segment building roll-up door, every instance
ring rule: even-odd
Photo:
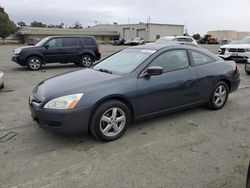
[[[132,33],[131,28],[124,28],[123,31],[123,38],[126,40],[134,38],[132,37]]]
[[[145,40],[146,34],[146,30],[144,29],[138,29],[137,32],[137,37],[139,37],[144,40]]]

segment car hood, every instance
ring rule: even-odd
[[[39,83],[37,87],[34,90],[34,94],[36,98],[42,101],[66,95],[77,93],[82,93],[88,89],[90,89],[98,84],[99,86],[108,81],[121,77],[121,75],[118,75],[110,74],[98,71],[91,69],[84,69],[82,70],[76,71],[68,73],[53,77]]]
[[[245,49],[246,48],[250,48],[250,44],[229,44],[221,46],[221,48],[241,48]]]

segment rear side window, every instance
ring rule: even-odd
[[[83,39],[82,37],[83,44],[87,46],[94,46],[95,44],[95,40],[93,38],[89,37],[84,37]]]
[[[191,51],[191,53],[194,63],[195,67],[197,65],[201,65],[211,63],[215,61],[214,59],[202,53],[195,51]]]
[[[64,38],[63,41],[63,45],[64,47],[75,46],[79,46],[79,39],[77,38]]]

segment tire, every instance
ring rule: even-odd
[[[3,89],[4,87],[4,82],[0,87],[0,89]]]
[[[43,61],[42,63],[42,61],[39,57],[35,56],[31,56],[27,61],[27,67],[31,70],[38,70],[42,68]]]
[[[101,104],[94,112],[91,119],[89,128],[92,135],[96,138],[103,141],[107,142],[115,140],[119,138],[125,133],[127,128],[130,123],[131,118],[129,109],[128,108],[125,104],[117,100],[111,100]]]
[[[93,57],[89,55],[83,55],[81,58],[80,65],[84,67],[91,67],[93,64]]]
[[[213,110],[218,110],[222,108],[226,103],[228,98],[229,92],[229,88],[227,84],[223,81],[219,81],[215,86],[212,92],[208,103],[208,107]]]
[[[249,74],[250,74],[250,71],[246,70],[246,63],[244,68],[246,73]]]

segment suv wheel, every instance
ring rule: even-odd
[[[83,55],[81,59],[80,65],[86,67],[91,67],[93,63],[93,58],[89,55]]]
[[[39,70],[42,66],[42,61],[39,57],[34,56],[30,57],[27,61],[27,67],[31,70]]]
[[[130,122],[130,112],[127,106],[123,103],[119,101],[115,100],[111,100],[101,104],[95,111],[92,117],[90,125],[90,131],[94,137],[101,140],[106,142],[115,140],[121,137],[125,132]]]
[[[250,71],[248,70],[247,69],[247,65],[245,63],[245,72],[248,74],[250,74]]]
[[[210,109],[217,110],[221,109],[226,103],[228,98],[229,90],[228,86],[225,82],[221,81],[219,82],[218,82],[214,88],[209,100],[208,106]]]

